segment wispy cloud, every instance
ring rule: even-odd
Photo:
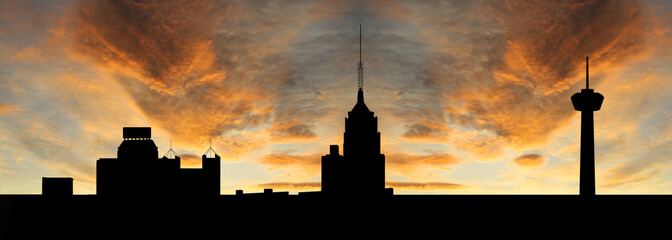
[[[280,190],[299,191],[314,190],[320,190],[321,188],[321,183],[319,182],[274,182],[272,183],[267,183],[261,184],[254,186],[257,188],[269,189]]]
[[[425,183],[413,182],[386,182],[386,187],[394,188],[396,190],[417,190],[421,191],[444,190],[451,190],[469,188],[463,185],[453,183],[441,182],[429,182]],[[276,182],[270,183],[260,184],[256,186],[257,188],[285,190],[296,191],[319,190],[321,189],[321,183],[317,182],[299,182],[295,183],[285,182]]]
[[[513,159],[513,161],[516,165],[524,167],[537,167],[542,166],[545,162],[545,157],[541,155],[537,154],[525,154],[520,156]]]
[[[422,191],[441,190],[451,190],[468,188],[469,187],[459,184],[444,182],[429,182],[425,183],[415,182],[386,182],[386,187],[390,187],[396,190],[418,190]]]
[[[21,110],[21,108],[19,105],[15,105],[7,104],[0,102],[0,116],[3,115],[10,114]]]

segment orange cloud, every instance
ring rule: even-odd
[[[516,165],[524,167],[537,167],[541,166],[546,163],[545,162],[545,157],[541,155],[537,154],[524,154],[514,159],[513,161]]]
[[[191,1],[151,2],[118,1],[112,2],[100,1],[98,2],[82,2],[79,7],[76,30],[73,40],[77,49],[88,54],[95,61],[112,67],[142,81],[153,89],[163,92],[174,93],[186,85],[197,85],[212,78],[211,74],[217,74],[223,77],[225,73],[213,68],[215,57],[212,42],[212,36],[220,14],[224,11],[209,1]]]
[[[290,72],[283,58],[278,56],[279,49],[289,42],[294,31],[283,31],[272,26],[286,21],[270,21],[265,14],[274,14],[270,12],[261,12],[257,15],[250,15],[248,9],[265,9],[264,3],[243,3],[234,5],[224,2],[200,1],[153,1],[137,2],[133,1],[95,2],[82,1],[77,5],[78,10],[72,18],[70,29],[72,40],[72,50],[112,72],[140,109],[153,123],[168,131],[174,137],[186,142],[203,142],[227,132],[256,128],[270,124],[274,110],[275,92]],[[284,133],[293,136],[307,136],[311,133],[303,129],[289,127]],[[262,41],[267,38],[266,47],[260,48],[254,40]],[[241,21],[251,25],[244,27]]]
[[[406,126],[407,130],[401,137],[411,140],[428,140],[445,141],[448,136],[448,130],[447,126],[443,123],[424,122],[422,123],[417,123]]]
[[[267,183],[261,184],[254,186],[255,188],[268,189],[273,189],[294,191],[311,190],[320,190],[321,188],[321,183],[319,182],[301,182],[295,183],[291,182],[275,182],[271,183]]]
[[[321,1],[315,3],[310,7],[308,17],[314,20],[320,20],[331,19],[342,16],[348,9],[348,1],[340,0],[327,0]]]
[[[408,176],[413,176],[419,171],[424,168],[430,168],[447,170],[451,170],[448,166],[457,164],[460,161],[455,157],[448,154],[417,155],[412,155],[401,153],[391,153],[385,153],[386,159],[386,171],[389,172],[399,173]]]
[[[425,83],[441,91],[442,99],[430,101],[440,101],[447,116],[446,121],[441,121],[442,115],[433,115],[433,122],[448,123],[452,139],[456,131],[477,131],[480,138],[488,138],[484,142],[502,142],[496,146],[486,148],[487,152],[498,153],[504,147],[511,146],[518,149],[543,144],[554,131],[566,125],[576,112],[572,110],[569,98],[578,88],[571,89],[584,77],[585,56],[591,56],[591,72],[597,73],[610,70],[636,56],[649,46],[646,40],[650,30],[646,25],[646,9],[640,1],[501,1],[488,3],[486,8],[482,3],[433,3],[408,5],[412,10],[414,21],[432,50],[428,64],[419,75],[428,77]],[[469,147],[469,151],[483,149],[468,145],[465,139],[461,145]],[[448,8],[461,10],[444,12]],[[415,127],[416,132],[426,128]],[[457,19],[471,19],[466,22]]]
[[[467,186],[459,184],[443,182],[430,182],[426,183],[410,182],[386,182],[386,187],[394,188],[396,190],[419,190],[423,191],[440,190],[452,190],[468,188]]]
[[[312,127],[308,125],[299,123],[288,122],[282,123],[274,124],[271,129],[271,136],[282,139],[312,139],[318,136],[312,131]]]
[[[284,166],[297,165],[319,167],[321,164],[321,159],[320,154],[303,155],[296,155],[274,154],[264,156],[261,160],[260,163],[273,166],[277,166],[281,167]]]
[[[42,49],[38,48],[33,45],[32,45],[20,50],[15,56],[14,55],[12,60],[16,61],[35,62],[44,62],[45,60],[43,57],[44,53]]]
[[[202,160],[201,156],[196,155],[192,154],[179,154],[181,161],[180,166],[181,164],[181,168],[201,168],[202,166]]]
[[[320,174],[321,170],[321,154],[297,155],[292,155],[280,153],[278,154],[273,154],[267,155],[258,160],[260,164],[266,165],[270,167],[267,171],[277,171],[282,174],[284,179],[305,179],[314,177]]]
[[[429,182],[425,183],[413,182],[386,182],[385,186],[389,188],[393,188],[396,190],[418,190],[422,191],[441,190],[452,190],[468,188],[467,186],[459,184],[443,182]],[[297,191],[314,190],[321,190],[321,182],[274,182],[272,183],[267,183],[261,184],[254,186],[255,188],[266,189]]]
[[[594,69],[600,69],[619,62],[643,49],[646,45],[647,26],[643,24],[645,11],[640,1],[623,1],[597,0],[595,1],[548,1],[544,2],[526,1],[504,1],[496,11],[497,18],[507,34],[507,49],[503,57],[505,65],[495,71],[497,79],[509,83],[527,85],[544,94],[548,94],[568,89],[576,80],[576,75],[582,72],[584,63],[583,56],[591,56]]]
[[[21,109],[21,107],[17,105],[13,105],[7,104],[0,102],[0,116],[13,113],[13,112],[20,111]]]

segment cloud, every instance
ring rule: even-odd
[[[273,182],[271,183],[266,183],[260,184],[255,186],[255,188],[287,190],[292,191],[315,190],[320,190],[321,188],[321,183],[319,182]]]
[[[35,62],[43,62],[45,61],[43,57],[44,53],[42,49],[38,48],[33,45],[31,45],[21,50],[15,55],[14,55],[12,60],[16,61]]]
[[[22,110],[22,108],[21,107],[17,105],[13,105],[7,104],[0,102],[0,116],[14,113],[14,112]]]
[[[306,155],[294,155],[276,154],[267,155],[261,159],[261,163],[269,165],[279,166],[296,165],[318,165],[321,163],[321,159],[318,155],[320,154]]]
[[[406,126],[407,130],[401,137],[411,140],[434,140],[441,141],[445,140],[448,136],[448,130],[445,123],[435,123],[427,122],[425,123],[418,123]]]
[[[201,84],[226,73],[212,68],[215,60],[212,42],[212,36],[220,15],[226,11],[209,1],[174,1],[169,3],[125,1],[87,1],[80,4],[77,19],[77,31],[74,36],[75,47],[89,55],[93,59],[103,64],[111,65],[145,83],[152,89],[167,93],[176,93],[179,88]]]
[[[468,188],[469,187],[459,184],[443,182],[429,182],[425,183],[413,182],[386,182],[386,187],[394,188],[396,190],[418,190],[422,191],[441,190],[452,190]],[[294,191],[317,190],[321,189],[321,182],[273,182],[269,183],[260,184],[255,186],[256,188],[285,190]]]
[[[90,60],[113,73],[144,114],[156,124],[169,131],[172,135],[185,141],[199,142],[228,132],[254,129],[271,124],[275,110],[277,91],[288,79],[293,70],[285,57],[287,46],[300,28],[299,20],[305,7],[297,3],[284,5],[280,8],[271,2],[242,2],[235,4],[225,1],[142,1],[130,1],[98,2],[82,1],[76,6],[79,10],[72,18],[70,29],[72,37],[72,49],[84,59]],[[281,14],[286,11],[293,14]]]
[[[537,154],[525,154],[513,159],[514,164],[515,164],[522,167],[538,167],[544,165],[546,161],[544,156]]]
[[[451,169],[447,167],[459,163],[459,160],[455,157],[449,154],[439,153],[441,154],[421,155],[412,155],[401,153],[387,153],[385,153],[386,161],[386,172],[391,173],[398,173],[407,176],[415,176],[420,172],[427,169],[439,169],[451,171]]]
[[[262,158],[257,160],[257,163],[271,167],[265,170],[269,171],[273,171],[282,175],[284,179],[307,179],[319,175],[321,171],[321,157],[323,154],[318,153],[314,154],[300,155],[294,155],[286,153],[276,153],[263,156]]]
[[[467,186],[459,184],[444,182],[429,182],[425,183],[413,182],[386,182],[386,187],[394,188],[396,190],[418,190],[422,191],[441,190],[452,190],[468,188]]]
[[[638,185],[642,188],[646,183],[650,184],[659,181],[660,176],[665,173],[662,169],[669,169],[669,164],[649,161],[644,161],[644,163],[629,162],[612,167],[606,170],[603,176],[600,177],[598,184],[598,188],[602,188],[607,189],[607,191],[620,187],[624,187],[626,189],[634,185]],[[634,191],[641,192],[643,188],[638,189]]]
[[[86,150],[87,147],[95,145],[90,143],[80,143],[80,138],[85,138],[81,135],[65,136],[58,129],[68,129],[67,123],[55,120],[38,112],[28,111],[21,111],[16,114],[10,115],[0,122],[0,128],[8,138],[2,140],[6,148],[12,151],[21,153],[19,159],[27,158],[33,164],[48,168],[58,175],[77,176],[77,181],[87,183],[91,183],[95,182],[95,163],[87,158],[93,159]]]
[[[672,141],[672,128],[667,120],[663,120],[650,126],[652,130],[639,129],[639,131],[655,131],[655,134],[650,134],[642,136],[638,134],[633,134],[633,136],[621,135],[626,137],[628,143],[624,145],[597,145],[598,154],[596,158],[598,162],[597,169],[597,177],[598,190],[605,192],[609,192],[614,191],[619,192],[640,193],[650,191],[664,193],[656,187],[667,182],[664,176],[671,168],[672,159],[669,157],[672,152],[668,146]],[[613,157],[608,154],[612,153],[619,156]],[[664,114],[665,118],[669,119],[668,114]],[[636,129],[628,129],[631,131],[637,131]],[[605,166],[601,170],[599,166]],[[601,163],[611,163],[609,164],[599,164]],[[622,159],[617,157],[626,157]]]
[[[202,166],[202,157],[194,154],[180,154],[178,153],[181,160],[181,168],[201,168]]]
[[[313,132],[311,127],[305,124],[288,123],[286,124],[278,124],[273,126],[274,129],[271,130],[274,137],[285,139],[289,138],[290,139],[310,139],[315,138],[318,136]]]
[[[593,68],[598,69],[621,62],[641,50],[646,44],[646,34],[647,28],[644,24],[644,5],[639,1],[612,1],[606,0],[584,1],[552,1],[543,3],[531,1],[506,1],[501,3],[495,12],[507,36],[507,49],[504,55],[505,66],[494,73],[498,81],[527,85],[542,93],[547,94],[568,89],[576,80],[576,75],[582,72],[583,56],[591,56],[594,61]]]
[[[438,90],[440,98],[433,100],[443,106],[442,112],[447,118],[443,122],[441,114],[429,115],[434,123],[446,122],[451,134],[478,132],[479,137],[491,139],[486,141],[503,141],[498,148],[487,152],[498,152],[504,147],[523,148],[544,143],[554,131],[567,124],[577,112],[571,110],[570,95],[577,90],[569,90],[581,80],[584,67],[585,56],[591,56],[591,69],[596,72],[605,71],[626,62],[647,47],[645,19],[646,10],[639,1],[550,1],[546,2],[524,1],[473,2],[451,1],[438,1],[419,4],[407,3],[411,22],[416,26],[431,52],[426,55],[425,68],[417,67],[419,79],[425,86]],[[416,126],[408,135],[428,129]]]

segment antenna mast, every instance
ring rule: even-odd
[[[586,60],[586,89],[589,89],[589,58],[587,55]]]
[[[210,146],[203,155],[207,157],[208,158],[212,158],[216,157],[217,154],[216,153],[212,147],[212,138],[210,138]]]
[[[172,138],[170,141],[170,147],[169,151],[165,154],[164,153],[164,157],[168,158],[169,159],[174,159],[178,156],[174,150],[172,148]]]
[[[363,63],[361,57],[361,39],[362,41],[361,34],[361,30],[362,26],[360,24],[360,58],[358,64],[358,89],[363,89]]]

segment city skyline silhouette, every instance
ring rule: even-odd
[[[108,199],[119,199],[128,196],[151,199],[170,195],[179,198],[214,199],[221,194],[221,158],[211,146],[202,156],[201,168],[181,168],[182,161],[178,154],[171,148],[162,158],[158,158],[158,148],[151,138],[151,127],[123,127],[123,141],[118,148],[117,158],[101,158],[96,161],[96,195]],[[329,154],[321,157],[321,187],[320,196],[328,198],[351,195],[358,196],[392,196],[393,188],[385,188],[385,155],[381,153],[381,133],[377,131],[378,119],[364,102],[364,70],[362,58],[362,26],[359,25],[359,58],[357,70],[357,98],[354,106],[345,119],[345,127],[343,147],[343,155],[340,154],[338,145],[330,145]],[[587,199],[595,195],[595,167],[593,111],[600,110],[604,97],[589,87],[589,72],[588,57],[586,57],[586,88],[570,97],[576,111],[582,111],[581,117],[580,180],[579,195]],[[72,177],[43,177],[42,190],[48,196],[69,196],[73,194]],[[273,188],[264,189],[263,195],[274,195]],[[244,190],[236,190],[236,196],[244,196]],[[287,195],[287,191],[280,194]]]
[[[299,192],[297,196],[267,188],[261,193],[247,193],[238,189],[234,195],[221,195],[220,190],[220,157],[211,146],[202,154],[202,168],[182,168],[180,155],[171,149],[160,158],[149,127],[124,127],[116,158],[101,158],[97,160],[97,193],[93,195],[73,194],[73,177],[42,177],[42,195],[0,195],[1,229],[9,238],[31,236],[63,237],[69,234],[65,230],[74,223],[84,227],[84,232],[109,231],[116,220],[131,216],[143,216],[158,226],[203,227],[202,223],[196,224],[175,223],[181,219],[205,218],[214,214],[233,214],[237,220],[231,226],[242,227],[241,220],[254,221],[270,207],[275,209],[274,215],[264,217],[275,221],[294,220],[295,214],[307,214],[318,209],[324,214],[319,219],[338,213],[343,217],[347,215],[374,214],[379,219],[389,215],[389,208],[393,206],[404,214],[424,214],[437,211],[426,207],[449,203],[467,206],[478,206],[478,209],[450,209],[450,214],[496,213],[501,214],[512,214],[505,209],[513,207],[525,207],[522,213],[529,214],[544,206],[557,205],[552,211],[545,210],[548,214],[586,213],[590,212],[606,215],[614,208],[627,204],[654,204],[648,207],[670,202],[672,195],[595,195],[595,159],[594,155],[593,112],[600,109],[604,97],[590,88],[587,81],[585,89],[571,97],[575,110],[590,114],[582,115],[581,134],[581,174],[579,195],[393,195],[393,188],[385,188],[385,171],[384,156],[380,151],[380,134],[377,130],[377,119],[364,102],[363,83],[363,62],[358,63],[358,91],[356,103],[345,119],[343,155],[340,154],[338,145],[330,145],[329,154],[322,156],[322,191]],[[147,226],[126,226],[125,231],[133,230],[137,233],[150,233],[156,236],[174,236],[174,231],[148,231]],[[32,220],[55,215],[61,216],[57,222],[49,220],[36,224],[29,224]],[[175,207],[181,205],[198,205],[196,210],[179,211]],[[38,226],[50,231],[30,234],[29,229]],[[586,79],[588,82],[588,56],[586,62]],[[213,219],[209,225],[222,222]],[[355,171],[347,166],[356,166]]]
[[[441,223],[470,222],[509,217],[534,219],[555,217],[559,222],[586,221],[595,215],[624,220],[615,209],[623,209],[629,215],[664,212],[672,187],[672,120],[669,103],[672,99],[672,43],[672,3],[658,0],[496,1],[201,1],[147,1],[13,0],[0,2],[0,173],[0,238],[28,238],[31,233],[56,234],[67,238],[68,229],[104,230],[90,237],[99,238],[113,229],[139,229],[141,233],[154,231],[147,222],[175,231],[183,223],[194,229],[231,231],[256,223],[263,228],[278,222],[287,229],[316,224],[329,228],[343,227],[347,221],[328,221],[344,217],[370,223],[382,220],[442,219]]]

